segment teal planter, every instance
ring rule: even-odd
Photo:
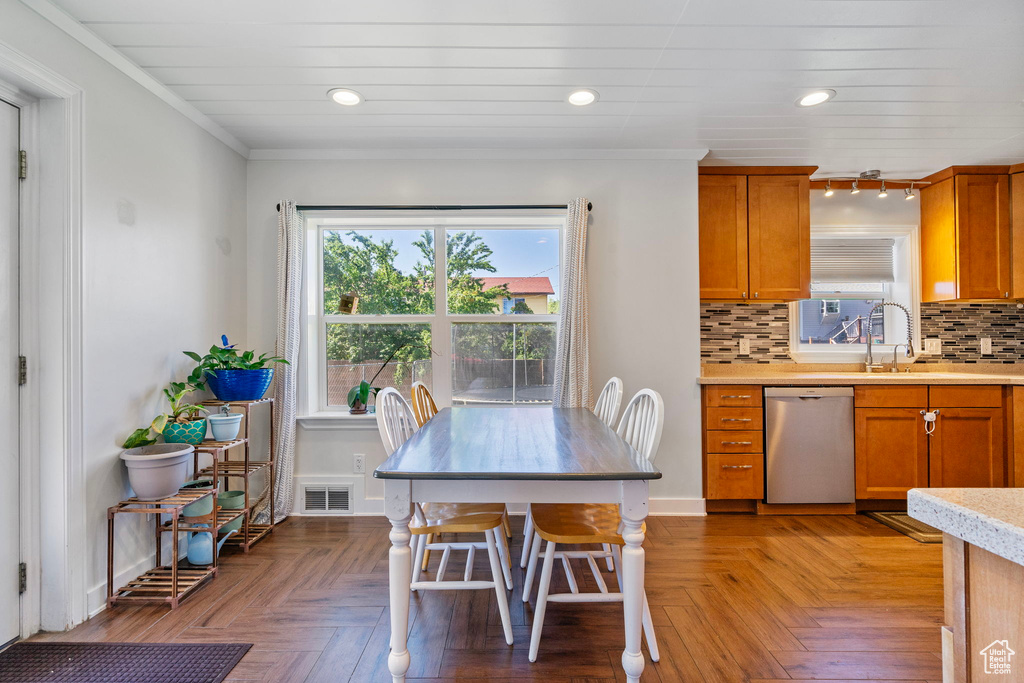
[[[210,515],[213,511],[214,496],[208,496],[208,497],[184,507],[181,514],[186,517],[202,517]],[[184,485],[180,489],[197,490],[203,490],[212,488],[213,484],[212,480],[197,480]]]
[[[244,490],[228,490],[217,495],[217,501],[219,506],[224,510],[240,510],[244,508],[245,502],[245,494]],[[243,520],[243,516],[238,518],[220,528],[222,533],[240,530]]]
[[[169,422],[165,427],[162,433],[166,443],[182,443],[197,446],[201,445],[206,436],[207,422],[205,418],[184,423]]]

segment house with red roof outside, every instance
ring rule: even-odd
[[[484,291],[492,288],[506,286],[510,296],[497,300],[494,312],[507,314],[516,313],[525,313],[548,314],[550,297],[555,294],[550,279],[546,277],[480,277]],[[521,305],[516,311],[517,304],[523,304],[530,310],[526,311]]]

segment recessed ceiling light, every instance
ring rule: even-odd
[[[818,105],[828,101],[836,95],[836,91],[829,89],[825,89],[809,93],[799,98],[796,102],[796,106],[809,107]]]
[[[599,98],[597,91],[590,89],[579,89],[572,92],[568,97],[568,102],[576,106],[585,106],[596,102]]]
[[[328,91],[328,97],[338,104],[346,106],[352,106],[357,105],[364,101],[361,94],[353,90],[345,88],[336,88]]]

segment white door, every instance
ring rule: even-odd
[[[0,99],[0,646],[20,635],[19,563],[21,559],[20,553],[19,452],[19,403],[18,370],[19,342],[18,324],[19,280],[18,274],[19,198],[18,160],[19,140],[19,109]]]

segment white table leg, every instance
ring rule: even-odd
[[[385,511],[393,526],[389,536],[393,546],[389,549],[390,610],[391,639],[388,666],[394,683],[404,683],[411,660],[407,647],[411,575],[412,571],[409,523],[412,517],[410,481],[405,480],[385,480]]]
[[[622,535],[625,545],[622,551],[623,604],[625,629],[625,647],[622,657],[622,664],[629,683],[639,683],[645,663],[641,648],[641,634],[643,610],[645,552],[642,547],[644,536],[643,525],[648,509],[648,485],[646,481],[623,481],[620,511],[623,526]]]

